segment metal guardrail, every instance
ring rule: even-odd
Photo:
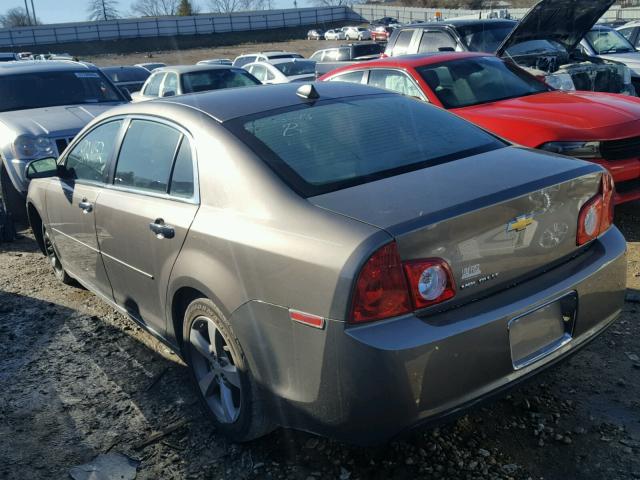
[[[228,14],[206,14],[183,17],[157,17],[90,22],[68,23],[6,29],[0,29],[0,47],[18,47],[75,42],[186,35],[200,35],[218,33],[273,29],[309,25],[318,25],[340,21],[351,21],[358,22],[362,19],[349,7],[326,7],[243,12]]]

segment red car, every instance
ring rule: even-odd
[[[616,184],[616,204],[640,199],[640,98],[597,92],[564,92],[555,90],[515,65],[488,54],[447,52],[428,55],[411,55],[387,58],[347,66],[325,74],[319,80],[364,83],[418,98],[450,110],[462,117],[514,143],[580,158],[600,164],[611,172]]]
[[[378,42],[387,42],[390,36],[394,29],[390,27],[381,25],[377,26],[371,30],[371,40]]]

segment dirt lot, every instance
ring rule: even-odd
[[[170,65],[193,64],[200,60],[215,58],[228,58],[232,60],[237,56],[246,53],[260,51],[281,50],[297,52],[307,57],[311,56],[316,50],[340,45],[349,42],[341,41],[310,41],[305,39],[270,43],[245,43],[233,46],[162,51],[148,53],[114,54],[109,54],[81,57],[81,59],[94,63],[99,66],[128,65],[152,61],[159,61]]]
[[[84,290],[58,284],[28,231],[15,244],[0,244],[0,479],[67,479],[70,467],[88,462],[99,453],[120,452],[140,461],[137,479],[205,478],[210,479],[394,479],[417,478],[474,479],[482,478],[610,480],[640,478],[640,324],[640,205],[620,209],[616,221],[629,241],[629,293],[622,317],[603,336],[565,363],[513,391],[508,397],[476,409],[452,424],[425,431],[375,450],[356,448],[301,433],[279,430],[263,439],[244,445],[229,444],[204,420],[187,378],[185,366],[170,352],[133,323]],[[188,423],[161,439],[152,436],[181,421]]]

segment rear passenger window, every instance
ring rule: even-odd
[[[151,77],[142,95],[149,96],[159,96],[159,91],[162,80],[165,74],[163,73],[157,73]]]
[[[338,81],[354,83],[362,83],[362,79],[365,72],[364,69],[360,71],[355,71],[337,75],[329,79],[329,81]]]
[[[455,51],[456,44],[453,38],[448,34],[444,32],[434,31],[424,31],[418,49],[418,53],[429,52],[438,52],[441,48],[446,49],[454,49]]]
[[[371,86],[388,90],[405,95],[422,99],[424,98],[421,92],[412,80],[405,73],[394,70],[372,69],[369,74],[368,84]]]
[[[402,55],[406,53],[409,45],[410,45],[411,41],[413,35],[415,30],[404,30],[399,33],[393,49],[393,56]]]
[[[193,162],[191,154],[191,150],[189,142],[187,138],[183,137],[182,141],[177,154],[171,180],[169,193],[174,196],[182,198],[189,198],[193,197],[194,191],[194,181]]]
[[[146,120],[132,120],[122,144],[118,158],[114,180],[114,185],[161,193],[167,193],[170,175],[174,157],[181,135],[179,131],[166,125]]]

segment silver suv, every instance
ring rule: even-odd
[[[18,221],[26,219],[24,206],[28,182],[24,175],[25,165],[30,161],[38,158],[56,156],[62,152],[70,141],[90,120],[113,106],[128,101],[126,97],[96,66],[72,61],[23,61],[0,63],[0,158],[0,188],[3,206]]]

